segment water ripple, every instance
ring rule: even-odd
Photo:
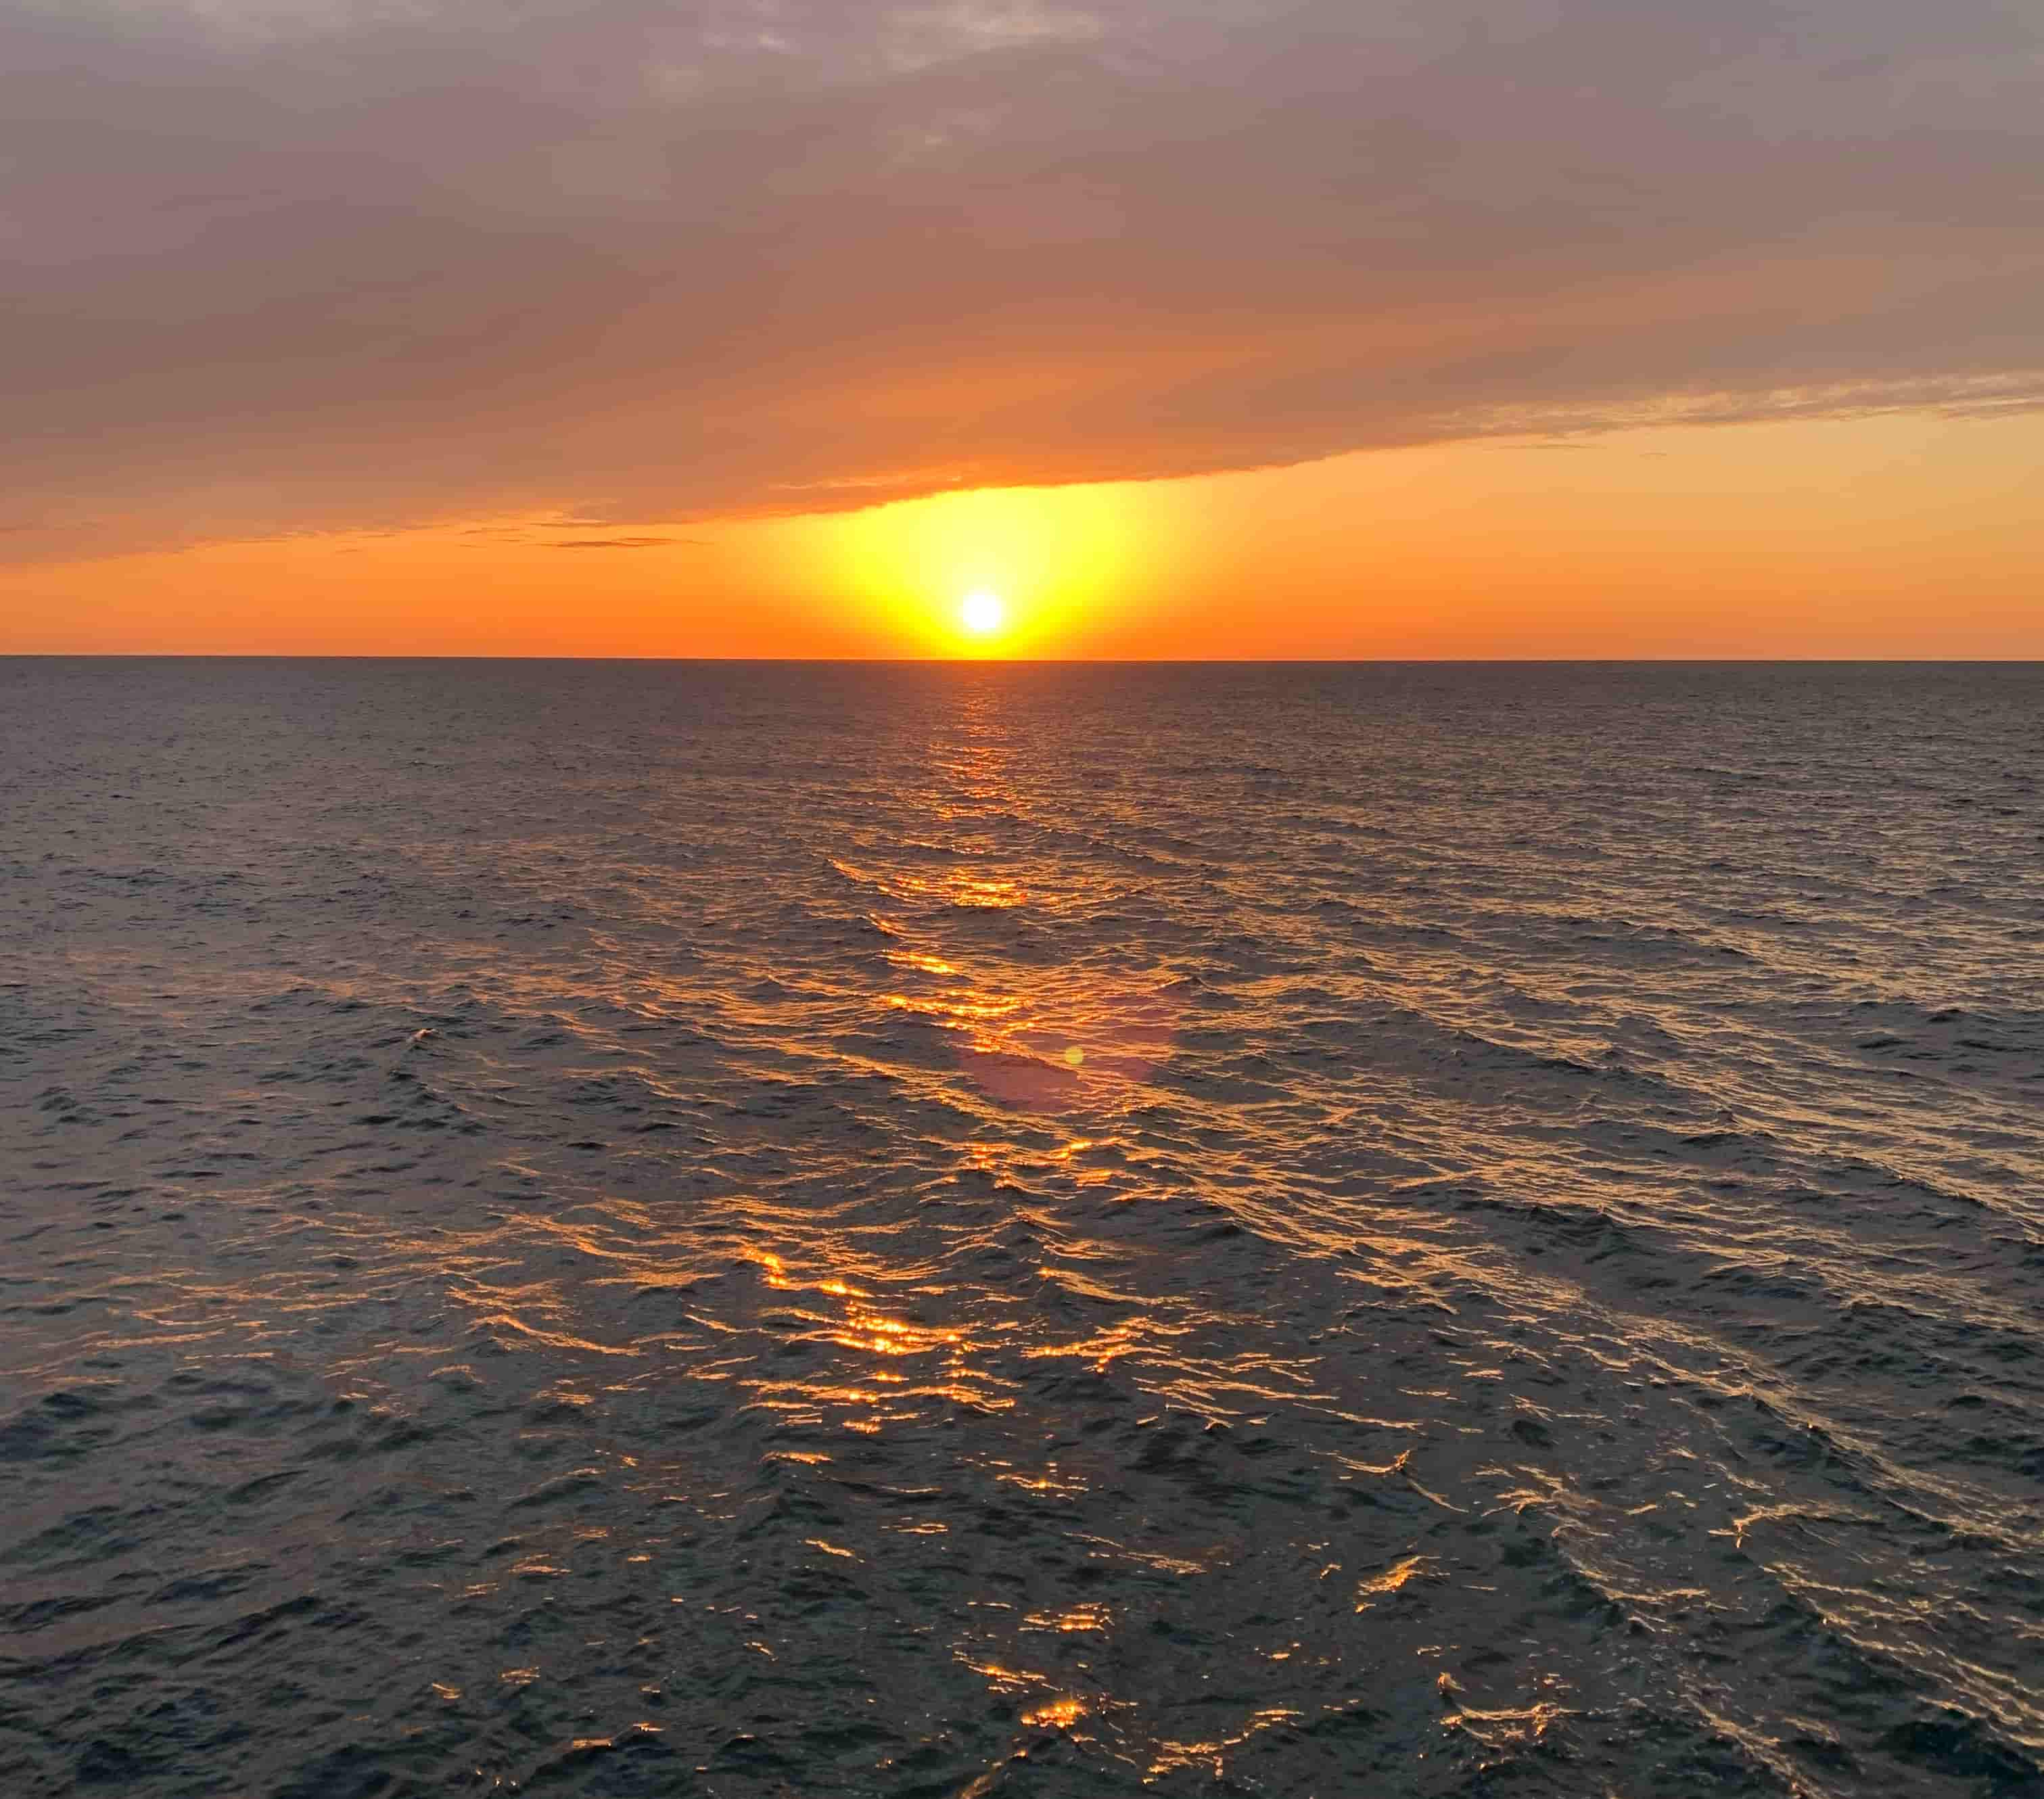
[[[2044,1019],[2021,978],[2044,939],[2043,695],[2034,670],[1141,670],[25,663],[0,666],[1,1475],[13,1520],[0,1552],[0,1782],[10,1794],[424,1793],[458,1786],[610,1794],[1311,1793],[2018,1795],[2044,1786]]]

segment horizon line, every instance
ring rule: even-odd
[[[373,652],[248,651],[0,651],[0,663],[81,662],[528,663],[761,667],[2044,667],[2044,656],[1803,655],[1529,656],[1075,657],[642,655],[449,652]]]

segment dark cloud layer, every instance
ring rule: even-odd
[[[877,5],[868,0],[0,0],[0,243],[7,295],[0,474],[13,520],[4,554],[571,506],[622,521],[859,505],[953,484],[1173,475],[1518,429],[1565,432],[1645,419],[1835,413],[1892,405],[2029,406],[2044,386],[2044,17],[2024,0],[1123,0]]]

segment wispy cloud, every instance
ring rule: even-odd
[[[548,548],[579,550],[637,549],[698,544],[703,540],[696,539],[645,536],[618,536],[605,538],[586,538],[551,540]]]
[[[872,0],[536,0],[509,10],[404,0],[0,0],[0,160],[19,171],[5,206],[0,479],[27,517],[93,508],[113,544],[547,513],[648,520],[865,504],[960,484],[1174,475],[1462,436],[1929,406],[1995,410],[2044,400],[2044,14],[1987,0],[1116,0],[881,5]]]

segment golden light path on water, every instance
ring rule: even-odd
[[[25,1793],[110,1779],[168,1793],[197,1766],[238,1792],[481,1782],[600,1793],[1412,1791],[2018,1792],[2043,1755],[2034,1471],[2044,1452],[2038,1020],[2002,996],[2044,897],[2022,855],[2040,769],[2027,678],[1850,672],[133,667],[8,695],[10,881],[32,932],[5,967],[9,1333],[1,1363],[15,1547],[0,1551]],[[1885,769],[1862,727],[1898,721]]]

